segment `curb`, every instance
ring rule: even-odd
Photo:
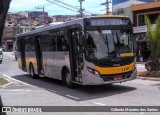
[[[37,86],[32,85],[19,80],[15,79],[4,74],[2,75],[7,78],[8,81],[8,79],[11,80],[24,84],[28,86],[37,87]],[[11,82],[12,83],[14,84],[15,83]]]
[[[148,80],[156,81],[160,81],[160,78],[156,78],[146,77],[139,77],[138,75],[137,79]]]

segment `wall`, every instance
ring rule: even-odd
[[[148,2],[152,2],[156,0],[112,0],[112,5],[116,5],[123,2],[130,1],[137,1]]]
[[[132,24],[133,22],[133,13],[131,11],[130,7],[126,7],[128,8],[123,8],[118,10],[117,12],[117,16],[118,15],[128,16],[131,20]]]

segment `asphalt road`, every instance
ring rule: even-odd
[[[29,76],[29,74],[21,71],[18,67],[17,61],[15,61],[14,56],[10,53],[4,52],[4,59],[0,67],[0,73],[6,75],[8,80],[13,83],[4,88],[0,88],[0,94],[4,106],[160,106],[160,82],[158,81],[141,80],[139,79],[131,81],[126,82],[121,84],[115,84],[111,86],[106,85],[102,86],[92,86],[78,87],[74,89],[69,89],[62,85],[62,82],[55,80],[47,78],[33,79]],[[117,115],[121,114],[123,115],[134,114],[140,114],[151,115],[150,112],[140,112],[124,113],[109,113]],[[83,113],[84,114],[105,114],[103,113],[95,113]],[[81,115],[82,113],[66,113],[75,115],[76,114]],[[61,113],[54,113],[56,114],[67,115],[63,112]],[[15,113],[7,113],[7,115],[13,114]],[[50,113],[42,113],[47,115]],[[160,114],[160,113],[152,113],[153,114]],[[17,113],[14,114],[17,115]]]

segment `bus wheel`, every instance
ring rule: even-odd
[[[67,87],[72,88],[73,88],[73,85],[71,75],[69,71],[67,70],[66,69],[64,79],[64,83]]]
[[[30,64],[30,74],[33,79],[36,79],[37,77],[35,73],[34,68],[32,64]]]

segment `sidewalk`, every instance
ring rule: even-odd
[[[156,78],[148,77],[141,77],[137,76],[137,79],[146,80],[159,81],[160,81],[160,78]]]
[[[12,52],[4,52],[2,53],[9,56],[13,56],[14,54],[13,50]]]
[[[136,64],[140,64],[144,65],[146,62],[136,62]]]
[[[15,58],[14,53],[15,52],[3,52],[3,58],[5,59],[7,57],[11,58],[9,59],[14,59]]]
[[[147,71],[145,68],[145,63],[147,62],[136,62],[137,70],[138,71],[142,72],[143,71]]]
[[[147,70],[145,68],[145,63],[147,62],[136,62],[137,70],[137,72],[146,72]],[[160,78],[147,77],[137,76],[137,79],[148,80],[156,81],[160,81]]]

